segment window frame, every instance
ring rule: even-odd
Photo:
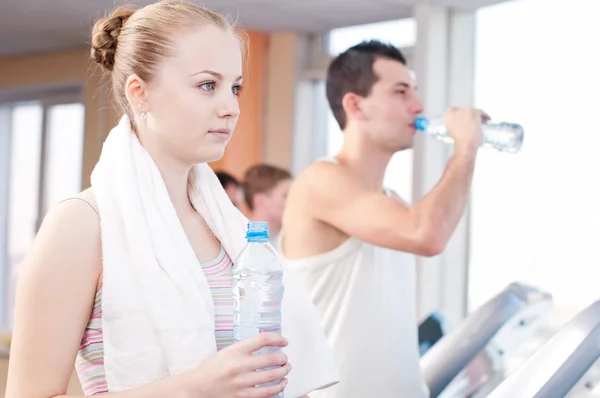
[[[46,167],[48,158],[48,115],[50,108],[56,105],[75,103],[82,103],[85,107],[83,84],[70,84],[19,88],[0,91],[0,130],[4,130],[0,136],[1,148],[5,148],[5,152],[0,158],[0,199],[0,286],[2,290],[0,296],[0,328],[4,329],[12,323],[8,316],[11,312],[9,294],[14,291],[8,260],[8,229],[10,202],[10,182],[12,157],[10,151],[12,143],[12,113],[15,107],[21,104],[34,102],[39,104],[42,108],[40,158],[40,166],[38,184],[37,212],[35,230],[38,230],[48,209],[44,207]],[[83,180],[79,183],[83,186]],[[82,157],[84,151],[82,146]]]

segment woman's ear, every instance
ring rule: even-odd
[[[125,86],[126,96],[130,106],[133,114],[137,117],[146,118],[141,114],[146,114],[150,111],[149,106],[147,99],[146,90],[147,86],[145,82],[140,78],[134,74],[127,79]]]

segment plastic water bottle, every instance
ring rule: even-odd
[[[483,147],[493,148],[501,152],[511,153],[515,153],[519,152],[522,146],[524,138],[524,132],[523,127],[515,123],[501,122],[496,123],[492,122],[482,123],[483,143]],[[429,119],[422,117],[418,117],[415,121],[415,129],[426,133],[441,141],[448,143],[454,143],[445,126],[442,118]]]
[[[281,306],[284,292],[283,281],[283,270],[275,250],[269,243],[268,222],[249,222],[246,236],[247,244],[240,254],[233,269],[233,281],[232,285],[234,304],[234,342],[238,342],[255,336],[263,332],[281,333]],[[280,351],[281,347],[265,347],[253,354],[263,354]],[[273,398],[284,398],[283,392]],[[279,383],[279,379],[268,385]]]

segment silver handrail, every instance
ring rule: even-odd
[[[508,398],[521,397],[548,398],[564,398],[597,360],[600,356],[600,300],[598,300],[577,315],[526,361],[496,389],[488,396],[492,398]]]
[[[489,343],[500,332],[525,326],[535,321],[552,306],[552,296],[533,287],[515,281],[464,320],[451,332],[434,345],[421,359],[421,368],[426,382],[430,390],[430,398],[437,398],[443,391],[456,377]]]

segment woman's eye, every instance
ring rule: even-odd
[[[204,83],[199,86],[202,90],[207,91],[214,91],[215,87],[215,83],[213,82],[207,82],[205,83]]]
[[[232,87],[232,93],[237,96],[242,92],[242,86],[240,85],[236,85]]]

